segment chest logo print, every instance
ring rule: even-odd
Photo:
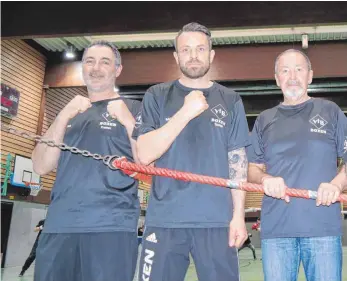
[[[225,109],[221,104],[220,104],[216,106],[211,109],[212,113],[219,119],[222,119],[228,116],[228,112]]]
[[[107,122],[111,122],[115,120],[117,120],[111,116],[108,112],[106,112],[102,114],[102,116]]]
[[[313,132],[324,134],[326,134],[326,130],[321,129],[324,128],[328,123],[327,121],[318,114],[312,118],[308,121],[316,128],[311,128],[310,131]]]
[[[224,128],[226,124],[222,119],[223,119],[229,115],[227,111],[221,104],[218,104],[218,105],[212,108],[211,111],[217,118],[211,118],[211,122],[214,123],[215,126],[218,127]]]
[[[105,112],[102,114],[102,118],[103,117],[105,121],[101,121],[99,124],[101,129],[105,129],[109,130],[113,127],[115,127],[117,126],[116,122],[113,121],[117,120],[111,116],[108,112]]]

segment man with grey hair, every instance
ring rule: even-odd
[[[100,161],[43,144],[37,144],[32,155],[34,171],[43,176],[57,167],[57,175],[52,191],[51,199],[43,232],[38,243],[37,258],[34,277],[34,281],[132,281],[135,273],[138,247],[137,242],[137,224],[139,216],[139,204],[137,196],[138,182],[119,171],[112,171]],[[107,41],[99,41],[91,44],[84,52],[82,64],[83,76],[88,92],[88,98],[80,95],[73,98],[62,110],[44,136],[58,143],[62,142],[74,147],[103,155],[119,155],[137,161],[135,141],[130,138],[135,124],[135,118],[140,108],[140,102],[121,99],[120,95],[114,90],[116,79],[122,71],[121,57],[115,46]]]
[[[140,162],[146,165],[155,162],[156,166],[230,179],[237,182],[246,181],[247,171],[247,162],[245,147],[249,142],[247,122],[242,101],[237,93],[209,79],[209,70],[215,54],[211,47],[211,34],[207,28],[197,23],[190,23],[183,27],[176,38],[174,57],[181,71],[180,79],[151,87],[145,95],[141,112],[141,122],[137,123],[133,136],[138,138],[138,155]],[[245,192],[196,183],[179,181],[165,178],[154,177],[146,217],[146,227],[143,239],[142,255],[140,265],[140,280],[163,281],[183,281],[188,267],[190,253],[193,257],[199,281],[234,281],[239,280],[237,248],[242,246],[247,237],[244,206],[245,202]]]
[[[336,104],[330,101],[308,96],[307,88],[312,81],[313,73],[309,59],[305,54],[297,50],[291,49],[282,53],[277,57],[275,65],[275,77],[277,84],[283,92],[284,101],[279,105],[261,113],[256,120],[251,137],[251,144],[248,148],[249,169],[248,180],[255,183],[263,184],[265,193],[262,204],[262,229],[261,233],[262,243],[263,267],[265,281],[296,281],[301,261],[308,281],[340,281],[342,277],[342,249],[341,244],[342,228],[340,203],[336,202],[338,197],[347,187],[347,175],[344,168],[337,171],[337,157],[343,157],[344,151],[344,143],[347,138],[347,122],[343,112]],[[292,187],[312,190],[318,193],[316,201],[299,198],[290,198],[286,193],[286,187]]]

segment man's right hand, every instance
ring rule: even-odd
[[[182,108],[182,110],[185,116],[191,120],[198,116],[207,109],[208,109],[209,105],[208,105],[205,97],[202,92],[198,90],[194,90],[189,93],[185,98],[184,104]]]
[[[272,177],[268,176],[270,177],[264,177],[262,180],[263,185],[264,189],[264,193],[269,196],[279,199],[284,199],[287,203],[291,200],[290,199],[288,195],[286,195],[286,190],[287,188],[283,178],[279,177]]]
[[[92,106],[90,99],[82,96],[81,95],[77,95],[65,106],[61,112],[61,115],[69,119],[70,119],[74,118],[77,114],[82,113]]]

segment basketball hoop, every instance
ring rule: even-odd
[[[28,182],[24,182],[25,185],[31,189],[30,194],[32,196],[37,196],[40,190],[41,190],[43,186],[44,185],[40,183]]]

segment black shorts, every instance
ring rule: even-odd
[[[135,232],[113,232],[111,233],[73,233],[69,234],[61,233],[57,234],[45,233],[41,234],[36,252],[36,260],[34,277],[34,281],[133,281],[136,268],[137,257],[138,251],[137,236]]]
[[[183,281],[190,263],[189,254],[191,253],[194,261],[199,281],[239,281],[238,252],[235,247],[230,248],[228,244],[229,234],[229,228],[206,228],[172,229],[166,228],[146,227],[142,242],[142,250],[139,271],[139,281]]]

